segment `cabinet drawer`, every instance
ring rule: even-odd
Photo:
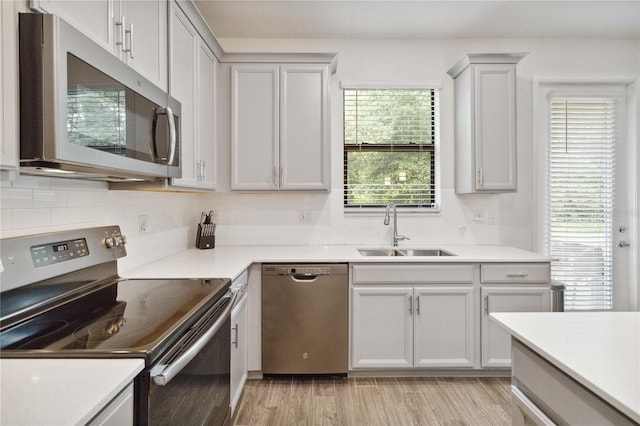
[[[473,283],[473,265],[441,265],[409,264],[398,265],[382,264],[358,264],[352,266],[352,284],[398,283]]]
[[[597,396],[553,365],[513,338],[512,343],[513,367],[512,372],[513,384],[518,389],[547,416],[554,422],[559,424],[580,425],[631,425],[635,423],[615,408]]]
[[[548,283],[550,280],[550,263],[506,263],[504,264],[485,264],[481,265],[481,283]]]

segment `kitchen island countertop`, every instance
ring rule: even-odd
[[[491,316],[511,333],[514,337],[589,390],[636,422],[640,423],[640,312],[566,312],[564,313],[492,313]]]
[[[1,402],[0,423],[4,425],[60,425],[85,424],[95,417],[118,393],[126,387],[144,367],[144,360],[140,359],[17,359],[1,358],[0,363],[0,374]]]

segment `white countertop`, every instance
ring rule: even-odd
[[[565,313],[491,313],[492,317],[503,326],[515,337],[537,353],[636,422],[640,423],[640,312],[567,312]]]
[[[89,421],[142,371],[144,364],[143,359],[11,359],[1,358],[0,363],[0,398],[1,404],[0,425],[58,425],[85,424]]]
[[[276,263],[307,262],[311,263],[334,262],[364,263],[369,262],[419,263],[512,262],[549,262],[551,258],[528,251],[505,246],[479,245],[470,245],[426,247],[401,246],[397,249],[426,248],[440,248],[455,254],[455,256],[427,257],[408,257],[362,256],[357,249],[367,247],[362,245],[355,246],[339,245],[324,245],[322,246],[223,246],[206,250],[190,249],[124,273],[128,278],[235,278],[252,263]]]

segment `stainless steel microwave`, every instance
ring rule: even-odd
[[[151,180],[181,176],[180,159],[180,103],[56,15],[26,13],[19,16],[20,118],[20,173],[110,181]]]

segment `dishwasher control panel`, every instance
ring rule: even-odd
[[[293,264],[283,265],[271,265],[265,264],[263,267],[263,274],[272,275],[286,275],[309,276],[332,275],[338,273],[337,269],[343,270],[345,267],[339,268],[341,264],[303,264],[297,265]]]

